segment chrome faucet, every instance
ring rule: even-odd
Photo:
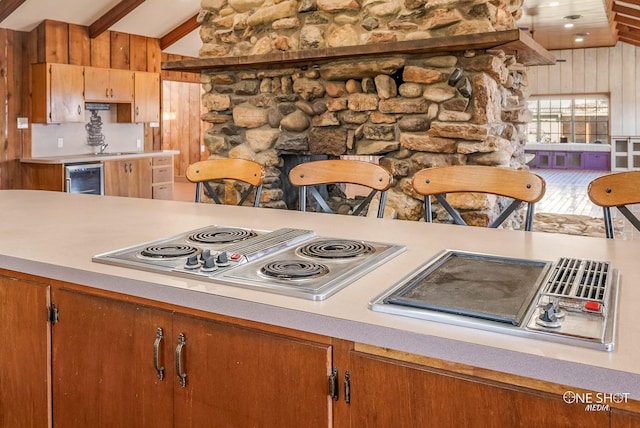
[[[108,147],[108,143],[104,143],[99,146],[99,154],[103,154],[107,147]]]

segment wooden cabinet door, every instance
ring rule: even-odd
[[[609,426],[609,412],[586,412],[583,405],[565,403],[561,397],[510,386],[490,383],[476,378],[467,378],[449,373],[439,372],[416,366],[356,352],[351,352],[350,359],[351,401],[350,406],[352,427],[392,427],[396,428],[433,427],[443,428],[476,427],[535,427],[600,428]]]
[[[209,426],[232,427],[330,427],[331,400],[328,394],[328,380],[332,358],[332,347],[244,328],[177,314],[174,319],[174,345],[178,343],[177,335],[183,333],[185,342],[180,351],[180,369],[186,374],[184,388],[178,381],[174,384],[175,396],[174,410],[176,427],[196,427]]]
[[[0,335],[2,342],[0,349],[0,427],[51,427],[50,401],[51,379],[49,368],[50,356],[50,325],[47,318],[47,308],[49,304],[50,289],[48,285],[31,280],[17,279],[0,273]]]
[[[152,198],[152,181],[151,158],[141,158],[139,159],[129,159],[105,161],[104,164],[105,195],[114,196],[122,196],[148,198]]]
[[[110,69],[110,100],[114,103],[131,103],[134,99],[134,72],[127,70]]]
[[[53,415],[56,426],[68,428],[105,427],[149,427],[160,428],[173,426],[172,405],[173,401],[172,348],[166,341],[172,334],[171,313],[116,300],[84,293],[73,289],[67,289],[62,287],[53,291],[53,300],[59,309],[60,318],[53,328],[52,354],[53,386]],[[164,367],[162,379],[158,377],[157,367]],[[163,340],[157,340],[157,330],[162,329]],[[158,345],[157,359],[155,351],[156,341]]]
[[[93,67],[85,67],[84,72],[84,93],[86,101],[99,102],[109,102],[109,90],[110,86],[109,79],[109,69]]]
[[[635,428],[640,427],[640,413],[633,413],[620,410],[616,409],[612,409],[611,414],[611,428]]]
[[[83,67],[74,65],[41,63],[42,64],[32,64],[32,121],[36,123],[51,123],[84,122],[84,98],[83,94],[84,84]]]
[[[159,122],[160,118],[160,82],[158,73],[140,72],[135,72],[135,91],[134,114],[134,122]]]
[[[85,67],[84,86],[84,95],[86,101],[113,103],[129,103],[133,102],[133,80],[134,72],[127,70],[123,70],[92,67]]]

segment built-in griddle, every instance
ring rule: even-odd
[[[447,252],[427,268],[409,279],[405,285],[385,299],[385,303],[428,309],[512,324],[521,325],[530,304],[550,266],[548,262],[534,261],[460,252]]]

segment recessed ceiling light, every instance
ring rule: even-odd
[[[579,15],[575,14],[576,15],[568,15],[563,17],[563,19],[569,20],[571,21],[580,19],[583,16]]]
[[[574,26],[574,24],[572,23],[566,23],[565,25],[564,23],[564,28],[573,28]]]
[[[584,40],[584,38],[580,37],[576,37],[575,40],[575,42],[583,42]]]
[[[555,7],[559,6],[560,3],[558,2],[550,2],[549,5],[551,7]]]

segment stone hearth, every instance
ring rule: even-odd
[[[286,208],[282,182],[283,155],[374,156],[396,177],[387,202],[400,219],[419,220],[423,215],[423,206],[419,197],[412,192],[410,181],[413,174],[420,169],[433,166],[469,164],[525,169],[524,138],[525,125],[529,120],[526,68],[513,53],[497,48],[467,50],[459,47],[450,51],[405,54],[401,52],[332,61],[298,61],[294,64],[212,68],[202,74],[203,104],[208,111],[202,118],[211,125],[204,139],[212,158],[225,157],[252,159],[266,165],[267,173],[262,205],[275,208]],[[376,46],[394,42],[446,37],[515,29],[522,4],[522,0],[362,0],[287,0],[202,0],[202,58],[261,55],[358,45]],[[484,224],[492,219],[501,200],[460,194],[452,204],[466,208],[463,215],[471,224]],[[435,219],[447,221],[447,214],[436,205]]]

